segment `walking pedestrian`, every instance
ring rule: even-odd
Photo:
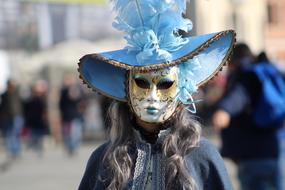
[[[46,81],[40,80],[39,80],[33,85],[32,89],[32,93],[31,97],[27,100],[25,101],[24,106],[25,126],[28,130],[30,134],[29,145],[30,149],[31,148],[41,157],[43,153],[43,144],[44,136],[48,134],[49,132],[48,122],[47,107],[47,85]]]
[[[235,162],[237,166],[238,176],[242,190],[272,190],[270,189],[282,190],[279,161],[280,151],[278,135],[283,125],[285,109],[285,84],[282,80],[281,76],[277,70],[263,55],[259,57],[257,62],[250,49],[245,43],[236,44],[233,54],[232,62],[229,71],[228,81],[225,93],[217,105],[217,109],[212,118],[213,125],[216,129],[221,130],[222,144],[222,155],[231,159]]]
[[[20,134],[23,126],[22,107],[22,102],[20,96],[18,87],[13,80],[8,80],[7,83],[7,88],[5,92],[1,95],[0,112],[0,122],[1,130],[5,140],[5,143],[6,151],[10,159],[13,159],[18,158],[21,152],[21,143]]]
[[[66,149],[69,155],[74,155],[77,151],[80,146],[82,136],[83,118],[81,106],[83,101],[83,95],[82,91],[80,87],[77,83],[74,77],[70,75],[66,75],[64,79],[64,83],[62,89],[61,89],[59,105],[61,115],[62,131],[63,142]]]

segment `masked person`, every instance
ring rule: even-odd
[[[109,140],[94,151],[89,160],[78,190],[125,189],[131,189],[135,190],[150,189],[158,190],[167,189],[203,189],[230,190],[232,187],[222,159],[216,149],[205,139],[200,137],[200,124],[191,118],[191,112],[195,112],[195,105],[192,96],[199,86],[203,85],[215,75],[227,61],[233,48],[235,35],[231,30],[216,33],[190,37],[184,37],[179,34],[180,29],[187,32],[193,27],[188,19],[183,18],[182,14],[186,6],[184,1],[140,0],[138,1],[115,1],[115,9],[118,14],[116,18],[115,27],[126,32],[126,38],[129,46],[121,50],[87,55],[80,60],[79,67],[80,76],[88,86],[106,96],[115,100],[110,109],[111,127],[109,135]]]

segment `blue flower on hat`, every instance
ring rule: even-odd
[[[138,61],[138,62],[142,62],[149,57],[154,56],[152,55],[157,54],[159,58],[163,58],[167,60],[171,58],[171,54],[167,51],[160,48],[159,43],[159,41],[156,35],[153,30],[149,29],[142,29],[140,30],[136,30],[127,36],[125,37],[127,41],[130,46],[127,46],[128,51],[137,51],[140,53],[137,53],[136,57]]]

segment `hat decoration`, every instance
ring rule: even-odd
[[[188,38],[183,38],[179,33],[179,29],[185,32],[189,32],[192,28],[192,22],[188,19],[183,18],[182,15],[186,8],[186,4],[184,0],[118,0],[114,1],[115,5],[114,8],[118,15],[115,19],[113,26],[119,30],[126,32],[127,34],[125,37],[129,46],[126,47],[129,52],[132,51],[136,54],[137,63],[142,63],[153,55],[156,55],[156,59],[169,61],[172,57],[171,52],[179,50],[182,46],[188,42]]]
[[[114,10],[118,13],[113,26],[117,29],[126,33],[125,38],[127,42],[127,46],[120,50],[92,54],[86,55],[80,59],[79,68],[80,76],[88,86],[104,95],[119,101],[128,101],[126,82],[126,75],[131,70],[149,71],[174,66],[178,66],[178,92],[177,97],[181,103],[188,105],[192,103],[193,111],[195,111],[195,107],[191,94],[208,81],[226,64],[232,51],[235,41],[235,32],[231,30],[202,35],[185,37],[181,35],[181,31],[188,32],[192,29],[192,22],[188,19],[183,17],[186,7],[186,0],[111,0],[114,4]]]
[[[187,108],[189,112],[196,113],[195,101],[193,100],[192,95],[192,94],[198,90],[198,88],[196,84],[191,79],[191,77],[194,77],[194,73],[201,67],[200,63],[197,57],[194,58],[178,65],[178,79],[179,77],[178,84],[178,96],[179,101],[185,105],[192,105],[192,109],[188,108]]]

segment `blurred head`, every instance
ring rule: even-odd
[[[63,79],[63,84],[65,87],[69,87],[77,84],[77,80],[76,76],[75,76],[72,74],[66,74]]]
[[[267,55],[263,50],[260,54],[259,53],[256,59],[256,63],[258,64],[259,63],[269,63],[270,61]]]
[[[9,92],[13,92],[15,90],[16,86],[16,84],[14,80],[10,79],[7,81],[7,91]]]
[[[40,96],[45,96],[47,92],[48,86],[46,81],[42,80],[39,80],[33,85],[32,90],[32,94],[35,96],[42,97]]]
[[[254,57],[248,45],[244,43],[238,43],[233,50],[232,59],[231,64],[229,66],[230,72],[233,71],[235,71],[241,64],[244,59],[248,59],[248,61],[252,62],[254,61]]]

